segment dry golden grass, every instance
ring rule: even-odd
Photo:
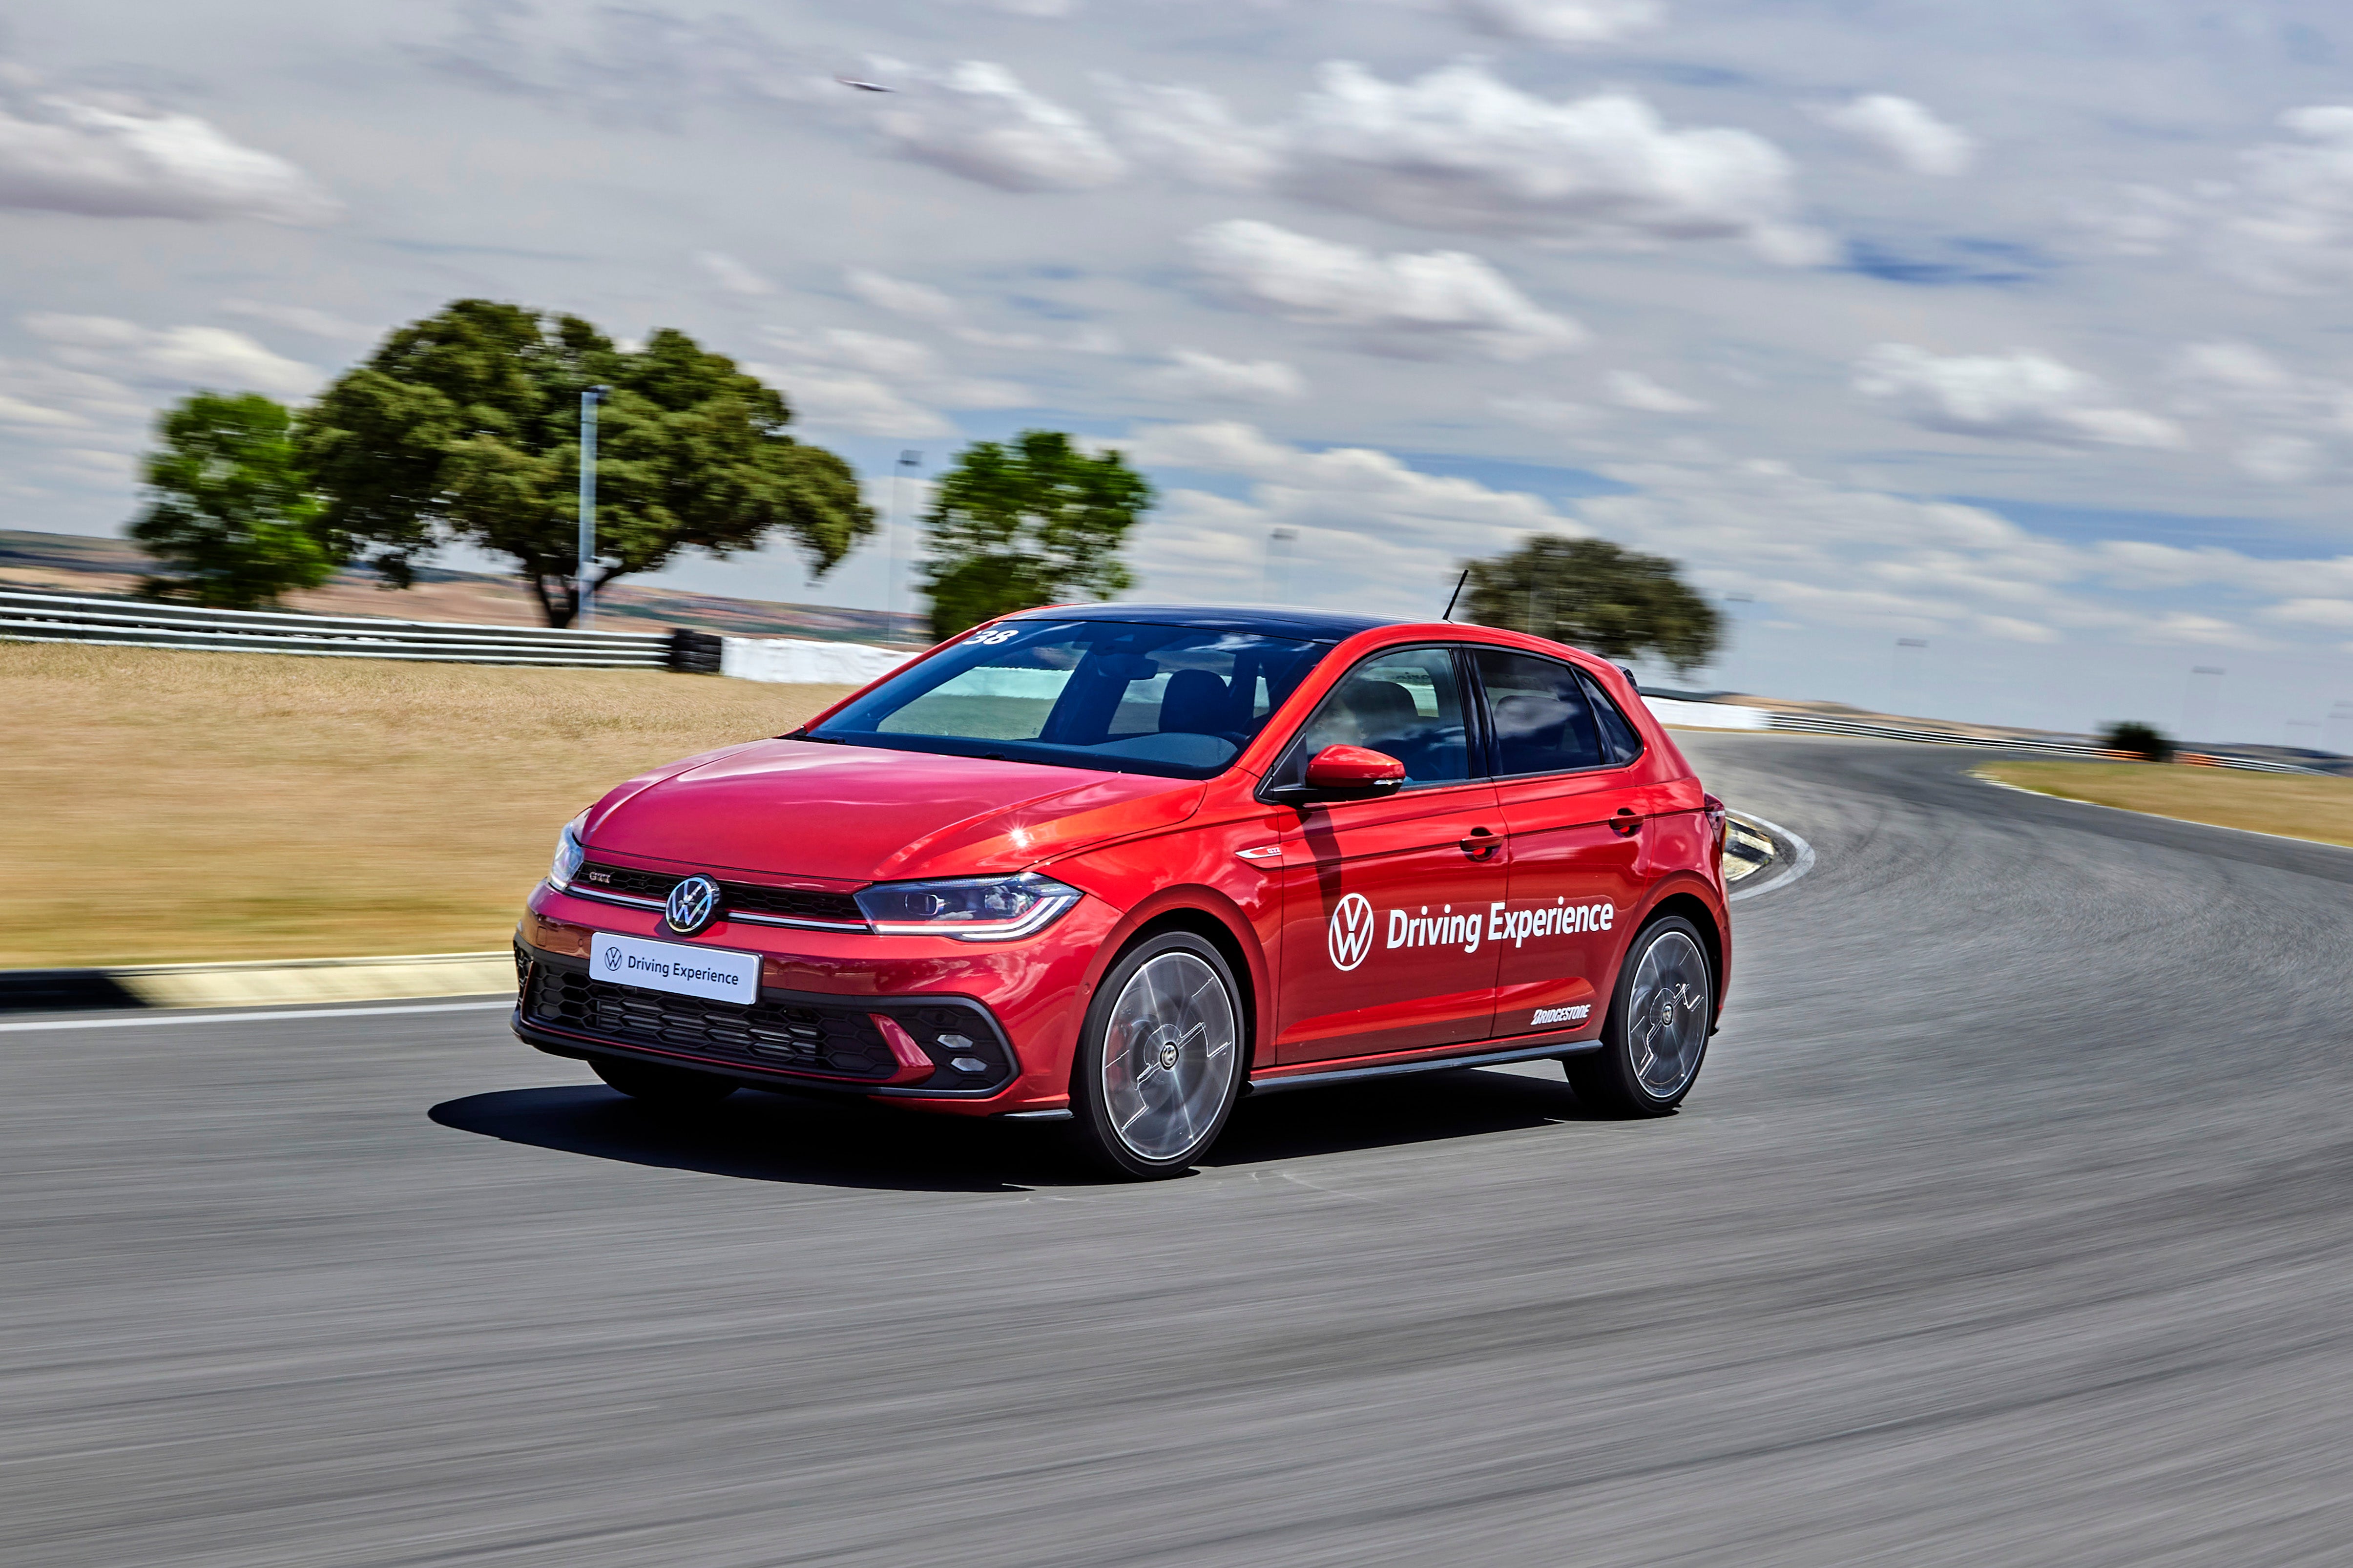
[[[848,688],[776,685],[650,672],[552,670],[0,642],[0,837],[9,896],[0,903],[0,967],[482,950],[504,947],[523,896],[543,873],[559,826],[614,784],[650,765],[716,746],[784,732]]]
[[[1980,770],[1989,777],[2042,793],[2169,818],[2353,846],[2353,779],[2331,777],[2264,774],[2187,766],[2122,762],[1998,762]]]

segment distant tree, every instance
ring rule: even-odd
[[[593,587],[660,568],[685,549],[721,556],[758,547],[774,532],[788,534],[820,577],[875,526],[850,466],[828,450],[798,442],[784,431],[791,416],[783,396],[677,330],[657,329],[638,351],[621,350],[584,319],[480,300],[463,300],[392,334],[371,359],[341,376],[301,418],[298,444],[325,501],[324,522],[333,536],[402,587],[413,579],[413,561],[441,544],[458,539],[513,559],[552,627],[569,625],[578,610],[577,513],[579,394],[593,384],[614,388],[598,415],[597,555],[586,572]]]
[[[293,417],[287,408],[259,394],[226,395],[200,390],[165,412],[157,422],[158,447],[143,461],[149,504],[128,530],[162,568],[142,584],[150,597],[185,599],[207,607],[248,609],[269,606],[287,591],[319,586],[336,569],[337,558],[317,524],[321,508],[301,470],[291,435]]]
[[[2107,726],[2100,732],[2103,747],[2148,761],[2162,762],[2170,760],[2177,749],[2173,740],[2155,726],[2141,721],[2120,721]]]
[[[925,522],[928,557],[922,580],[932,602],[932,631],[943,640],[994,616],[1037,605],[1080,599],[1109,599],[1134,581],[1117,557],[1122,542],[1154,502],[1153,487],[1114,451],[1089,457],[1060,431],[1028,430],[1008,444],[982,440],[969,447],[940,482]]]
[[[1479,624],[1525,631],[1625,661],[1651,652],[1683,673],[1707,662],[1721,642],[1721,617],[1705,599],[1679,578],[1673,560],[1633,552],[1606,541],[1537,535],[1512,552],[1468,564],[1467,619]]]

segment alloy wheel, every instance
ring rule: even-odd
[[[1215,1127],[1231,1091],[1237,1067],[1239,1033],[1234,1001],[1215,969],[1190,952],[1170,951],[1151,958],[1127,980],[1112,1009],[1103,1040],[1103,1092],[1113,1136],[1133,1153],[1153,1162],[1175,1160],[1195,1149]]]

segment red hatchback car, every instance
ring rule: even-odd
[[[1035,609],[988,623],[935,649],[788,734],[688,758],[626,782],[570,823],[518,929],[517,1035],[543,1052],[581,1059],[625,1094],[676,1103],[713,1099],[743,1086],[842,1092],[961,1115],[1072,1119],[1105,1161],[1136,1177],[1179,1172],[1212,1145],[1241,1095],[1431,1068],[1559,1057],[1580,1098],[1625,1115],[1664,1113],[1687,1095],[1717,1019],[1730,954],[1721,859],[1725,814],[1618,668],[1562,646],[1504,630],[1298,611],[1117,604]]]

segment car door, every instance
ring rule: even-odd
[[[1408,784],[1393,796],[1304,805],[1282,834],[1284,888],[1276,1063],[1296,1064],[1443,1045],[1484,1037],[1493,1010],[1494,948],[1486,938],[1487,921],[1506,884],[1505,832],[1491,784],[1475,774],[1473,732],[1466,721],[1466,673],[1448,647],[1387,650],[1361,661],[1325,697],[1269,779],[1277,787],[1303,774],[1306,759],[1327,744],[1356,745],[1396,757],[1407,767]]]
[[[1497,803],[1508,833],[1506,904],[1493,936],[1497,962],[1494,1034],[1504,1036],[1558,1030],[1598,1031],[1606,1010],[1615,955],[1631,933],[1625,926],[1642,896],[1641,841],[1649,794],[1630,777],[1641,747],[1636,731],[1591,680],[1567,662],[1495,648],[1481,648],[1472,656],[1489,734]]]

